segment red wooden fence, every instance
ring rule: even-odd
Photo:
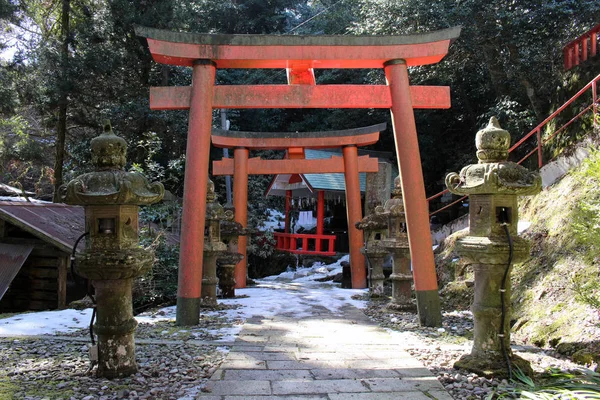
[[[600,38],[600,23],[590,30],[576,39],[567,44],[563,48],[564,69],[568,70],[575,66],[576,66],[590,58],[596,56],[598,52],[598,42]]]
[[[330,235],[306,234],[293,233],[295,234],[274,232],[274,236],[277,242],[276,247],[279,250],[285,251],[297,254],[316,255],[332,256],[335,255],[335,243],[336,235]],[[327,243],[326,249],[324,248],[323,243]],[[298,246],[298,242],[300,242],[301,246]]]

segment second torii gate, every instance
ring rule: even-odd
[[[155,87],[150,90],[150,108],[155,109],[190,109],[187,144],[177,307],[177,325],[196,325],[199,320],[207,185],[213,108],[386,108],[391,110],[403,194],[418,310],[421,324],[438,327],[441,323],[441,312],[420,157],[413,108],[450,108],[449,87],[409,86],[408,67],[437,63],[447,54],[450,43],[460,35],[460,27],[430,33],[399,36],[308,36],[286,35],[224,35],[180,33],[137,26],[136,35],[146,37],[154,60],[160,63],[193,67],[192,87]],[[215,85],[216,68],[287,68],[289,85]],[[388,85],[316,85],[313,68],[384,68]]]
[[[234,203],[237,221],[245,226],[247,222],[247,203],[248,175],[318,173],[344,173],[346,188],[346,197],[352,283],[352,287],[366,287],[367,283],[364,258],[360,251],[363,241],[363,233],[353,225],[362,218],[359,178],[359,172],[378,172],[378,159],[367,156],[358,157],[357,147],[374,144],[378,141],[380,131],[385,130],[386,123],[362,128],[323,132],[274,132],[270,133],[260,132],[246,132],[212,129],[212,144],[217,147],[234,148],[234,159],[228,158],[213,162],[213,175],[234,175]],[[338,148],[342,147],[342,157],[334,157],[329,159],[309,160],[304,159],[304,148]],[[248,159],[248,150],[268,150],[287,150],[288,159],[278,160],[263,160],[259,158]],[[236,287],[246,287],[246,265],[245,258],[235,266]],[[246,256],[246,240],[239,240],[238,252]]]

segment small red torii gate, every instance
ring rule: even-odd
[[[177,325],[196,325],[199,320],[207,183],[213,108],[386,108],[391,110],[397,154],[402,185],[418,310],[421,324],[431,326],[441,325],[441,312],[429,226],[429,222],[413,108],[450,108],[449,87],[409,86],[408,67],[437,63],[447,54],[450,43],[460,35],[460,26],[430,33],[398,36],[311,36],[289,35],[231,35],[180,33],[136,26],[136,34],[146,38],[154,60],[159,63],[193,67],[192,87],[162,87],[150,89],[150,109],[190,109],[189,119],[184,188],[183,218],[178,286]],[[285,68],[288,72],[288,85],[215,85],[216,68]],[[316,85],[313,68],[384,68],[388,85]],[[234,187],[246,186],[241,178]],[[247,168],[247,162],[243,161],[239,168]],[[248,176],[246,171],[238,175]]]
[[[364,258],[360,251],[363,241],[363,233],[353,225],[362,219],[359,177],[359,172],[378,172],[378,159],[367,156],[358,157],[357,147],[374,144],[378,141],[380,132],[386,128],[386,123],[372,126],[338,131],[318,132],[247,132],[212,129],[212,144],[217,147],[234,147],[234,159],[227,158],[213,162],[213,176],[234,175],[234,203],[237,220],[243,224],[247,223],[247,187],[248,175],[319,173],[345,173],[346,197],[352,278],[352,287],[366,287],[366,275]],[[333,157],[329,159],[308,160],[304,158],[304,148],[336,148],[341,146],[343,157]],[[263,160],[259,158],[248,159],[248,150],[267,150],[287,150],[287,159],[277,160]],[[245,258],[237,264],[235,273],[236,287],[245,287],[246,275],[246,264]],[[247,241],[239,241],[238,252],[246,256]],[[319,210],[321,214],[324,200],[319,196]],[[320,239],[316,239],[316,246],[320,248]],[[290,205],[286,197],[286,209]],[[329,252],[334,252],[330,243]],[[321,225],[319,234],[323,234]]]

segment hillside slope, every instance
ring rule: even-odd
[[[572,171],[560,181],[534,197],[522,200],[521,219],[531,221],[532,226],[522,235],[531,241],[531,260],[514,268],[513,275],[514,337],[534,345],[555,347],[560,352],[574,357],[578,361],[590,364],[592,356],[600,361],[600,161],[600,152],[592,151],[589,158],[578,168]]]

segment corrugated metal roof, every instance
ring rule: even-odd
[[[59,248],[63,251],[70,253],[78,237],[84,233],[84,209],[80,206],[73,206],[62,204],[44,204],[2,201],[0,204],[0,218]],[[78,249],[82,250],[84,247],[84,240],[82,240],[79,245]]]
[[[0,300],[1,300],[13,280],[26,260],[33,248],[33,246],[29,246],[6,244],[0,243]]]
[[[333,191],[345,191],[345,183],[344,174],[340,173],[329,173],[327,174],[303,174],[308,183],[315,189]],[[342,155],[340,152],[324,150],[305,149],[305,159],[326,159],[335,156],[341,157]],[[366,184],[366,173],[360,173],[359,176],[360,189],[361,193],[364,193]]]
[[[300,174],[310,186],[313,190],[321,190],[331,192],[336,191],[345,192],[345,181],[343,173],[328,173],[324,174]],[[318,149],[305,149],[305,159],[327,159],[335,156],[342,157],[341,151]],[[275,189],[273,184],[281,180],[285,182],[289,179],[289,175],[275,175],[272,181],[272,186],[265,195],[285,196],[285,190]],[[369,155],[373,157],[379,156],[380,162],[390,162],[388,155],[392,153],[382,152],[375,152],[358,149],[359,155]],[[366,184],[366,173],[359,173],[359,181],[361,194],[365,192]],[[391,187],[393,190],[393,180],[398,174],[397,166],[392,163],[392,174]],[[310,193],[297,189],[294,192],[295,197],[310,196]]]

